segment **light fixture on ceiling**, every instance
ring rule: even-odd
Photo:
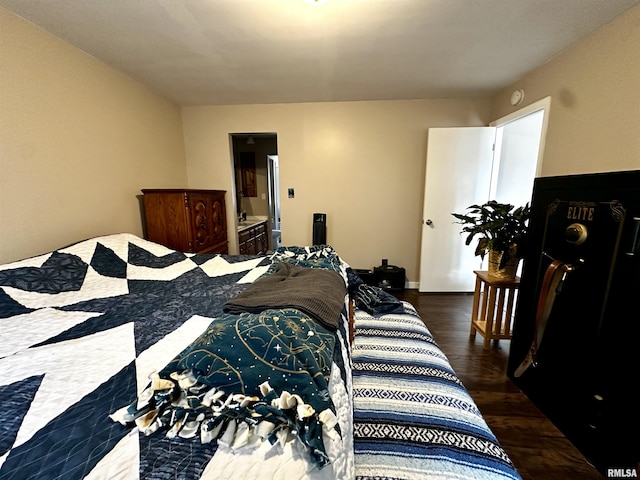
[[[249,136],[247,139],[246,144],[249,145],[254,145],[255,143],[253,136]]]

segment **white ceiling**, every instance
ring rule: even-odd
[[[488,96],[507,86],[634,5],[640,0],[329,0],[323,5],[309,5],[303,0],[0,0],[1,6],[34,23],[182,105],[241,104]]]

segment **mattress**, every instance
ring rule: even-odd
[[[519,479],[519,475],[414,307],[381,292],[358,288],[363,297],[352,303],[346,294],[336,323],[308,324],[328,306],[311,287],[312,301],[271,311],[272,304],[255,312],[224,311],[242,304],[243,294],[279,273],[283,263],[297,267],[283,269],[295,273],[299,268],[329,270],[340,276],[353,296],[351,268],[330,246],[282,247],[269,256],[184,254],[126,233],[94,238],[32,258],[0,266],[0,479],[257,479]],[[232,365],[229,350],[222,359],[231,371],[269,363],[279,371],[301,369],[312,375],[321,404],[309,399],[307,390],[288,389],[272,375],[267,383],[278,395],[261,390],[259,396],[243,391],[225,392],[222,398],[234,400],[212,413],[198,413],[204,398],[217,398],[216,386],[207,385],[197,368],[201,348],[224,327],[233,335],[223,342],[232,348],[234,328],[239,340],[273,346],[279,353],[266,360],[251,346],[255,359],[240,355],[240,366]],[[283,327],[266,340],[253,334],[255,325],[272,327],[280,322]],[[225,428],[211,430],[202,427],[222,411]],[[359,304],[352,323],[349,306]],[[313,354],[309,365],[298,354]],[[286,366],[298,360],[296,369]]]

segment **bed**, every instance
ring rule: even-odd
[[[521,478],[411,304],[397,301],[390,310],[379,309],[380,291],[363,300],[362,291],[371,290],[356,281],[349,266],[330,246],[284,247],[267,256],[184,254],[126,233],[89,239],[39,256],[0,266],[0,478],[125,479],[287,478],[296,479],[408,478],[513,479]]]

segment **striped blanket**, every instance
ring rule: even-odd
[[[520,479],[519,474],[487,425],[480,412],[426,326],[409,303],[404,302],[405,314],[391,314],[375,318],[363,311],[356,310],[355,321],[356,325],[353,349],[354,433],[357,479]]]

